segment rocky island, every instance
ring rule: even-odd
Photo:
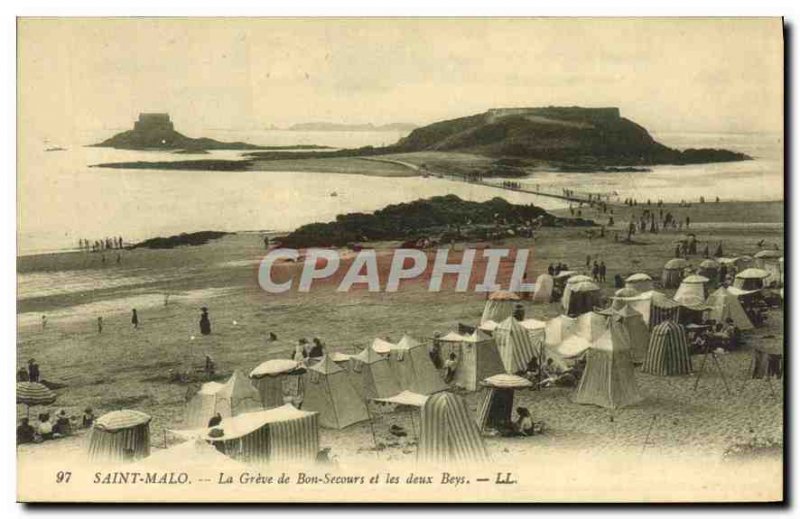
[[[178,153],[189,154],[201,154],[210,150],[283,150],[306,149],[326,149],[328,146],[306,145],[276,146],[265,146],[255,145],[243,142],[223,142],[208,138],[193,138],[186,136],[175,130],[174,125],[168,113],[140,113],[133,129],[119,133],[104,141],[93,145],[95,147],[108,147],[120,149],[139,150],[174,150]]]
[[[484,113],[438,122],[416,129],[393,145],[328,151],[313,147],[290,151],[288,147],[259,147],[243,143],[223,143],[209,139],[190,139],[174,130],[167,114],[142,114],[134,129],[117,135],[98,145],[130,149],[237,149],[248,150],[243,159],[226,162],[197,160],[178,163],[151,163],[147,162],[99,164],[100,167],[220,170],[254,170],[342,171],[341,162],[348,158],[347,167],[356,169],[348,172],[368,174],[378,160],[407,165],[410,175],[429,173],[473,177],[522,177],[536,171],[556,171],[581,173],[604,172],[646,172],[652,165],[681,165],[750,160],[749,156],[735,151],[709,148],[677,150],[656,141],[644,127],[622,116],[617,107],[596,108],[548,106],[544,107],[490,109]],[[352,159],[371,159],[364,162]]]

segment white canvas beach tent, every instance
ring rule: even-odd
[[[507,291],[498,291],[489,295],[484,307],[484,310],[481,319],[481,323],[491,320],[497,322],[501,322],[505,319],[513,314],[515,304],[521,299],[516,293]]]
[[[658,291],[648,291],[637,296],[621,298],[617,299],[641,314],[643,318],[650,328],[666,320],[677,320],[680,304]]]
[[[506,373],[516,373],[525,371],[528,365],[531,360],[538,357],[539,352],[528,331],[513,317],[508,317],[496,327],[493,336],[497,345],[497,348]]]
[[[319,413],[319,425],[326,428],[341,429],[360,422],[368,420],[369,416],[365,402],[358,393],[346,371],[336,364],[328,355],[324,355],[320,361],[308,369],[304,377],[304,391],[303,410]]]
[[[245,412],[262,409],[261,397],[258,391],[242,373],[237,370],[224,384],[213,382],[205,383],[190,401],[186,404],[184,423],[188,428],[205,427],[213,416],[218,413],[224,418],[238,415]]]
[[[665,288],[677,288],[680,284],[684,276],[684,270],[690,266],[689,262],[682,258],[672,258],[664,265],[662,273],[662,286]]]
[[[737,297],[724,287],[720,287],[707,298],[706,304],[711,307],[709,318],[717,322],[725,322],[728,318],[732,319],[734,326],[741,330],[752,330],[754,327]]]
[[[650,335],[648,327],[640,313],[628,306],[625,306],[619,310],[613,311],[610,320],[610,327],[619,331],[626,336],[626,340],[629,347],[632,361],[636,364],[642,363],[646,357]]]
[[[459,351],[457,355],[458,362],[454,376],[453,383],[469,391],[476,391],[481,380],[497,374],[506,373],[494,339],[483,331],[478,329],[470,335],[463,338],[459,345]]]
[[[350,360],[351,364],[349,372],[351,381],[363,400],[388,397],[401,392],[401,386],[389,362],[388,355],[380,355],[370,346],[365,348],[359,353],[352,356]]]
[[[564,311],[567,315],[579,315],[590,311],[600,303],[600,287],[592,281],[584,281],[566,286],[563,300],[562,300]]]
[[[546,273],[538,275],[535,285],[535,289],[532,296],[532,301],[535,303],[549,303],[551,299],[554,286],[554,277]]]
[[[576,274],[569,277],[565,283],[564,288],[561,299],[562,309],[567,310],[569,306],[569,299],[572,288],[580,283],[587,282],[593,282],[592,278],[586,275],[582,274]]]
[[[582,314],[576,318],[576,322],[575,333],[590,342],[594,342],[604,334],[608,327],[608,316],[592,311]]]
[[[288,377],[302,375],[306,369],[303,363],[290,359],[272,359],[261,363],[251,371],[249,375],[260,396],[263,409],[268,409],[284,405],[284,386]]]
[[[433,364],[426,345],[406,334],[401,339],[391,350],[389,356],[389,363],[397,377],[402,389],[415,393],[429,395],[446,389],[447,387]]]
[[[733,287],[743,290],[759,290],[764,288],[766,279],[770,277],[770,273],[765,270],[757,268],[749,268],[737,273],[733,283]]]
[[[707,296],[706,290],[709,282],[709,278],[694,274],[696,275],[690,275],[684,278],[673,297],[674,300],[681,303],[699,298],[701,300],[705,300]]]
[[[552,359],[554,364],[560,368],[565,369],[569,367],[572,358],[578,355],[587,348],[589,344],[587,340],[577,334],[577,319],[566,316],[562,314],[554,318],[547,321],[545,329],[545,345],[546,359]]]
[[[602,336],[592,343],[586,354],[586,366],[576,391],[575,402],[583,404],[591,404],[610,409],[615,409],[631,405],[641,400],[639,392],[635,379],[633,363],[630,354],[630,348],[625,335],[613,329],[607,329]]]

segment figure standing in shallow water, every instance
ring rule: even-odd
[[[200,331],[202,335],[207,335],[211,334],[211,325],[210,320],[208,315],[208,311],[207,307],[201,307],[202,314],[199,323]]]

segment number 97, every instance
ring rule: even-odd
[[[71,472],[67,471],[58,471],[56,477],[56,482],[59,483],[69,483],[71,476]]]

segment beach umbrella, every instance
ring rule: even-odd
[[[513,292],[507,291],[496,291],[489,295],[488,299],[491,301],[516,301],[521,299],[519,295]]]
[[[689,267],[690,265],[688,261],[682,258],[674,258],[665,263],[664,269],[673,270],[683,269]]]
[[[681,281],[684,283],[695,284],[700,283],[700,284],[709,282],[710,281],[707,277],[695,274],[688,276]]]
[[[633,288],[629,287],[625,287],[620,289],[615,292],[614,297],[621,298],[629,297],[633,297],[638,296],[640,292]]]
[[[702,269],[707,269],[709,270],[714,269],[718,269],[719,265],[715,260],[711,259],[705,259],[698,265]]]
[[[583,282],[592,282],[593,280],[592,278],[586,275],[580,274],[572,276],[568,279],[567,283],[571,285]]]
[[[489,377],[481,381],[481,385],[487,388],[481,405],[478,411],[477,423],[481,432],[486,426],[499,427],[506,426],[511,423],[513,410],[514,391],[532,387],[533,383],[527,379],[516,375],[503,373]]]
[[[652,281],[652,277],[645,273],[636,273],[629,276],[624,280],[627,282]]]
[[[746,279],[763,279],[771,275],[766,271],[762,269],[754,268],[749,268],[739,272],[736,276],[737,278]]]
[[[28,416],[30,413],[30,407],[38,405],[48,405],[53,403],[57,397],[55,393],[44,385],[36,382],[18,382],[16,389],[16,403],[26,405]]]
[[[782,256],[780,252],[776,250],[762,250],[754,255],[754,258],[761,259],[774,259],[779,258]]]
[[[94,428],[110,432],[137,427],[149,423],[151,419],[151,415],[135,410],[124,409],[107,413],[98,418],[95,423]]]

